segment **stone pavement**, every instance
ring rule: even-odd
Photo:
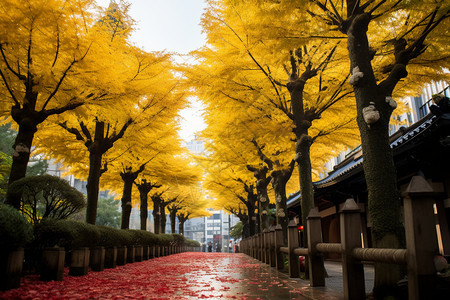
[[[331,288],[343,294],[343,286],[342,269],[342,265],[340,262],[332,261],[326,261],[325,266],[327,273],[328,277],[326,277],[325,282],[326,286]],[[374,265],[364,265],[364,270],[365,284],[366,294],[371,293],[374,285]]]
[[[289,278],[287,274],[281,273],[270,267],[244,254],[190,252],[177,254],[129,264],[112,269],[106,269],[101,272],[91,272],[87,275],[79,277],[69,276],[67,268],[63,281],[40,282],[38,275],[26,275],[22,280],[20,288],[0,293],[0,299],[198,299],[205,298],[220,299],[224,298],[233,299],[344,299],[339,287],[342,283],[342,277],[339,278],[339,265],[335,263],[327,263],[326,267],[330,277],[326,280],[329,287],[311,288],[308,281]]]

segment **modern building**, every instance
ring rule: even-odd
[[[207,217],[195,218],[186,221],[184,228],[184,231],[186,238],[198,241],[207,248],[210,242],[212,247],[212,252],[230,252],[230,248],[234,245],[234,240],[229,238],[230,228],[237,224],[239,220],[236,216],[228,214],[221,210],[214,210],[210,209],[211,215]]]

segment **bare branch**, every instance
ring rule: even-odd
[[[118,140],[118,139],[122,138],[130,124],[134,123],[133,122],[133,119],[130,118],[122,127],[118,134],[117,135],[113,135],[110,139],[110,143],[112,144]]]
[[[76,139],[83,142],[87,143],[88,142],[81,134],[78,130],[78,129],[72,127],[68,127],[67,125],[67,121],[66,121],[62,123],[58,123],[59,126],[63,128],[68,132],[74,135],[75,135]]]
[[[77,61],[75,60],[73,60],[66,69],[63,73],[56,86],[52,93],[49,95],[42,108],[42,110],[44,110],[49,102],[54,96],[58,91],[63,81],[67,75],[69,71],[72,67]]]
[[[22,75],[14,70],[9,63],[4,52],[4,50],[2,44],[0,44],[0,50],[4,61],[6,66],[7,66],[8,70],[12,73],[20,80],[25,81],[27,79],[25,75]],[[1,69],[0,71],[1,73]]]
[[[87,140],[92,142],[92,138],[89,130],[86,125],[85,125],[83,121],[79,122],[80,127],[84,135],[86,136]]]
[[[271,160],[263,153],[262,149],[259,145],[255,139],[252,139],[251,143],[256,147],[257,151],[258,154],[261,160],[267,165],[270,170],[273,169],[273,164],[272,160]]]
[[[54,67],[57,61],[59,53],[60,45],[60,36],[59,25],[57,22],[56,27],[57,25],[57,30],[56,39],[57,45],[55,53],[55,57],[53,63],[52,62],[52,67]]]
[[[2,78],[8,91],[10,94],[16,106],[20,107],[20,103],[18,101],[9,85],[5,76],[1,70],[0,68],[0,75]]]
[[[70,102],[65,105],[59,108],[52,109],[46,110],[41,111],[40,113],[42,116],[42,121],[46,119],[48,116],[53,115],[57,115],[67,111],[72,110],[84,104],[84,102]]]

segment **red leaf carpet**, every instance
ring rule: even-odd
[[[90,272],[85,276],[78,277],[68,276],[67,269],[63,281],[41,282],[38,275],[23,276],[20,288],[0,293],[0,299],[192,299],[211,298],[246,299],[292,299],[301,296],[302,290],[292,286],[293,282],[288,279],[283,280],[275,274],[271,274],[272,270],[243,254],[209,253],[192,252],[178,254],[126,265],[112,269],[106,269],[102,272]]]

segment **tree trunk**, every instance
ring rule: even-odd
[[[138,186],[138,189],[140,193],[140,229],[143,230],[147,230],[148,208],[148,191],[142,189],[142,192],[140,186]]]
[[[154,186],[149,182],[147,182],[144,178],[141,183],[137,184],[138,189],[140,196],[140,229],[143,230],[147,230],[148,208],[148,194]]]
[[[93,144],[88,148],[89,154],[89,173],[86,186],[87,192],[86,222],[95,225],[96,221],[97,210],[99,190],[99,185],[101,174],[103,150],[102,144],[104,140],[104,122],[96,122],[95,131],[95,135]]]
[[[307,224],[306,219],[310,211],[314,206],[314,192],[312,182],[311,166],[310,153],[311,141],[311,137],[305,134],[301,136],[301,137],[297,143],[297,151],[296,156],[298,164],[299,176],[301,199],[301,216],[302,224],[304,227],[304,232],[308,232],[306,230]],[[303,236],[303,243],[304,247],[307,247],[307,236],[305,233]]]
[[[179,218],[179,234],[184,235],[184,224],[186,220],[182,219]]]
[[[362,149],[364,158],[363,165],[368,191],[368,205],[371,218],[373,243],[375,247],[392,248],[398,248],[404,244],[404,231],[400,221],[401,217],[400,210],[401,201],[397,186],[396,171],[393,159],[393,155],[389,140],[389,121],[393,109],[386,100],[386,96],[392,96],[378,85],[371,66],[371,54],[367,37],[367,32],[370,16],[366,14],[361,14],[355,17],[347,33],[348,37],[347,44],[353,77],[357,71],[362,72],[363,76],[357,81],[352,83],[354,88],[357,107],[357,121],[361,136]],[[382,295],[396,289],[396,284],[402,277],[401,267],[394,264],[375,264],[375,277],[374,294]],[[378,118],[368,118],[367,108],[371,105],[379,113]],[[364,118],[363,108],[367,117]]]
[[[311,122],[306,117],[303,101],[303,92],[306,81],[316,75],[316,71],[312,70],[310,65],[302,74],[300,78],[297,78],[295,73],[295,80],[288,83],[287,87],[290,93],[294,118],[296,141],[295,156],[295,160],[298,164],[299,176],[299,181],[301,197],[301,219],[306,233],[306,217],[308,216],[309,212],[314,206],[314,195],[313,191],[311,170],[310,149],[312,142],[312,138],[308,135],[308,131],[311,126]],[[303,243],[304,241],[304,247],[307,247],[307,235],[304,234]],[[308,117],[312,120],[314,119],[314,114]]]
[[[269,198],[267,190],[267,187],[270,182],[270,178],[266,178],[265,174],[264,177],[257,180],[257,185],[256,183],[257,190],[257,194],[258,198],[259,206],[258,210],[260,218],[260,232],[263,232],[264,230],[269,228]]]
[[[154,220],[154,232],[155,234],[159,234],[161,229],[161,225],[160,210],[160,200],[156,197],[152,197],[153,205],[153,209],[152,213]]]
[[[122,211],[121,229],[127,229],[129,228],[129,224],[132,207],[132,189],[133,183],[137,176],[137,174],[135,177],[133,173],[120,173],[124,183],[123,194],[121,201]]]
[[[248,197],[248,200],[246,204],[247,205],[248,217],[248,227],[249,235],[251,236],[255,235],[256,231],[255,218],[255,204],[256,200],[254,195]]]
[[[176,221],[177,209],[175,208],[171,208],[173,209],[169,209],[170,213],[171,232],[171,233],[175,233],[176,231]]]
[[[34,119],[30,117],[24,117],[18,122],[19,126],[19,130],[17,135],[13,146],[14,152],[13,154],[9,180],[9,185],[13,182],[22,178],[26,176],[27,165],[29,161],[33,138],[35,133],[37,130],[36,123]],[[20,209],[21,201],[21,195],[14,192],[8,189],[7,195],[7,199],[6,203],[13,206],[17,209]]]
[[[166,227],[166,216],[165,209],[167,204],[163,203],[161,203],[160,208],[160,226],[161,230],[160,233],[166,233],[165,229]]]
[[[287,213],[287,207],[286,184],[289,179],[291,174],[290,170],[280,170],[272,172],[272,176],[273,180],[272,182],[272,186],[274,190],[276,203],[276,222],[282,226],[284,240],[287,244],[287,231],[289,220]],[[288,178],[285,173],[288,173]]]

